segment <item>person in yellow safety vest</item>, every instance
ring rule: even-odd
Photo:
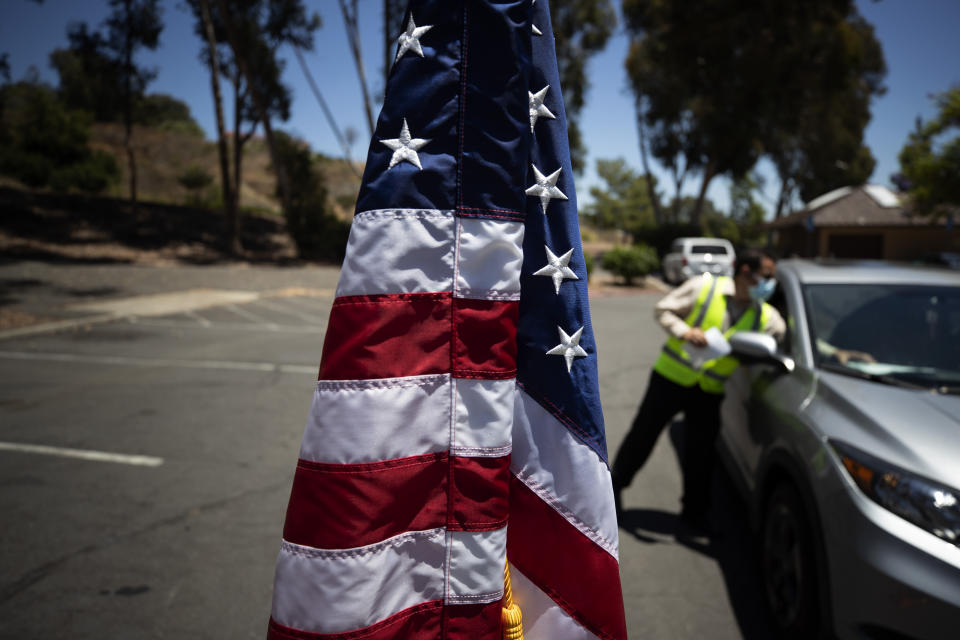
[[[618,520],[621,520],[621,493],[647,460],[666,424],[679,412],[684,412],[685,424],[681,454],[683,478],[681,522],[689,528],[709,534],[710,485],[715,455],[714,445],[720,426],[720,408],[726,380],[739,364],[734,356],[726,356],[700,363],[690,358],[686,346],[702,347],[708,344],[704,333],[711,328],[719,329],[728,339],[736,331],[761,331],[772,335],[779,341],[786,332],[785,322],[776,309],[766,303],[776,288],[776,263],[772,255],[760,250],[747,249],[736,257],[733,277],[702,275],[688,280],[657,303],[655,313],[657,320],[670,335],[654,366],[645,395],[628,433],[620,446],[612,468],[612,476]]]

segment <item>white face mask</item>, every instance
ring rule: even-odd
[[[749,294],[752,300],[760,302],[769,300],[772,296],[777,286],[777,280],[773,277],[761,279],[749,289]]]

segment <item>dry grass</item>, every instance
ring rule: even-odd
[[[159,130],[134,126],[134,141],[137,157],[139,199],[148,202],[179,205],[187,203],[190,193],[176,180],[189,166],[199,166],[214,178],[212,189],[219,192],[220,184],[219,161],[215,142],[185,132]],[[243,178],[241,189],[241,207],[279,215],[281,211],[280,203],[275,193],[276,183],[267,146],[262,138],[254,137],[244,145]],[[346,200],[354,201],[359,187],[360,179],[343,160],[324,158],[319,161],[319,169],[323,173],[329,193],[329,209],[342,219],[352,219],[353,207],[341,204]],[[90,147],[111,153],[116,159],[122,178],[104,194],[122,199],[128,195],[127,162],[123,144],[124,130],[122,125],[114,123],[96,123],[91,130]]]

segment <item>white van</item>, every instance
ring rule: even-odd
[[[677,238],[672,244],[670,252],[663,258],[662,265],[664,279],[670,284],[679,284],[693,276],[708,273],[719,275],[732,276],[735,254],[732,244],[727,240],[718,238],[698,237]]]

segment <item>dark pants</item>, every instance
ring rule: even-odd
[[[613,464],[612,475],[614,489],[621,489],[629,485],[635,475],[647,461],[660,435],[670,420],[681,411],[685,414],[685,425],[681,455],[683,475],[683,511],[689,514],[704,514],[710,506],[710,487],[715,455],[714,445],[720,426],[720,404],[724,396],[705,392],[697,385],[686,387],[676,384],[655,371],[651,373],[646,393],[627,435],[621,444]]]

